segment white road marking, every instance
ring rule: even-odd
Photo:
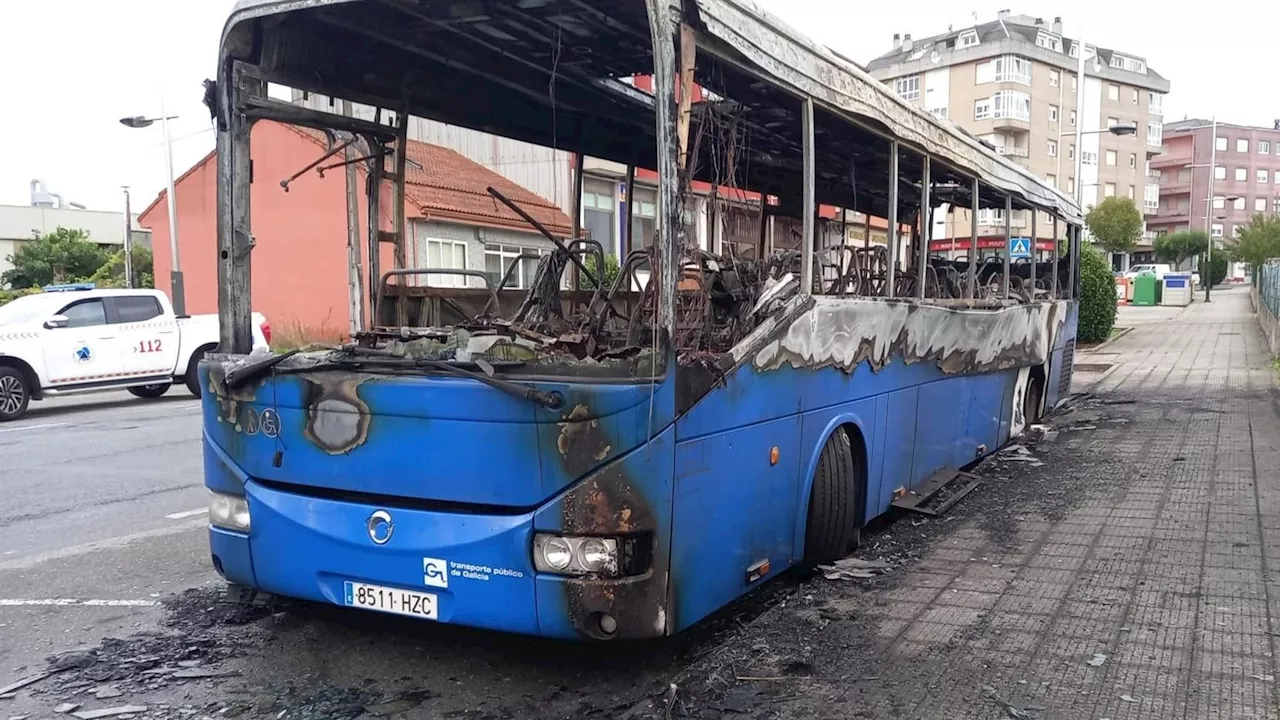
[[[64,427],[71,424],[67,422],[59,422],[57,423],[49,423],[23,426],[19,427],[6,428],[0,429],[0,433],[6,433],[42,429],[58,427]]]
[[[168,514],[165,517],[172,520],[178,520],[206,513],[208,512],[208,508],[200,508],[196,509]]]
[[[208,527],[207,518],[201,518],[154,529],[58,549],[0,562],[0,571],[11,570],[29,569],[51,561],[65,559],[100,551],[119,548],[140,540],[163,537]]]
[[[83,606],[106,607],[151,607],[159,604],[153,600],[122,600],[100,599],[53,598],[41,599],[10,599],[0,598],[0,607],[31,606]]]

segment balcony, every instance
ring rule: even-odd
[[[1185,166],[1192,163],[1192,157],[1190,153],[1165,153],[1151,157],[1149,163],[1151,168],[1161,168]],[[1153,150],[1152,146],[1148,145],[1148,155]]]
[[[1150,216],[1147,222],[1158,224],[1185,223],[1189,222],[1190,218],[1190,212],[1186,209],[1179,210],[1171,209],[1158,209],[1153,213],[1146,213]]]
[[[1174,182],[1159,185],[1161,195],[1167,194],[1172,195],[1185,194],[1190,192],[1192,184],[1188,181]]]
[[[1011,116],[1007,117],[993,116],[991,119],[993,129],[1018,132],[1030,132],[1030,120]]]

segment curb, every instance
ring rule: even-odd
[[[1102,350],[1114,342],[1120,339],[1129,333],[1135,328],[1131,327],[1128,327],[1126,328],[1120,328],[1119,332],[1102,343],[1086,350],[1082,353],[1096,353]]]

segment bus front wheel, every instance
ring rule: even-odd
[[[826,564],[842,557],[859,543],[861,530],[858,514],[863,472],[865,462],[860,448],[854,448],[850,434],[843,426],[833,432],[822,449],[813,480],[806,527],[804,560],[806,565]]]

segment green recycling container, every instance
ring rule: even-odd
[[[1132,304],[1139,306],[1153,306],[1159,303],[1159,283],[1154,273],[1141,273],[1133,279],[1133,293]]]

